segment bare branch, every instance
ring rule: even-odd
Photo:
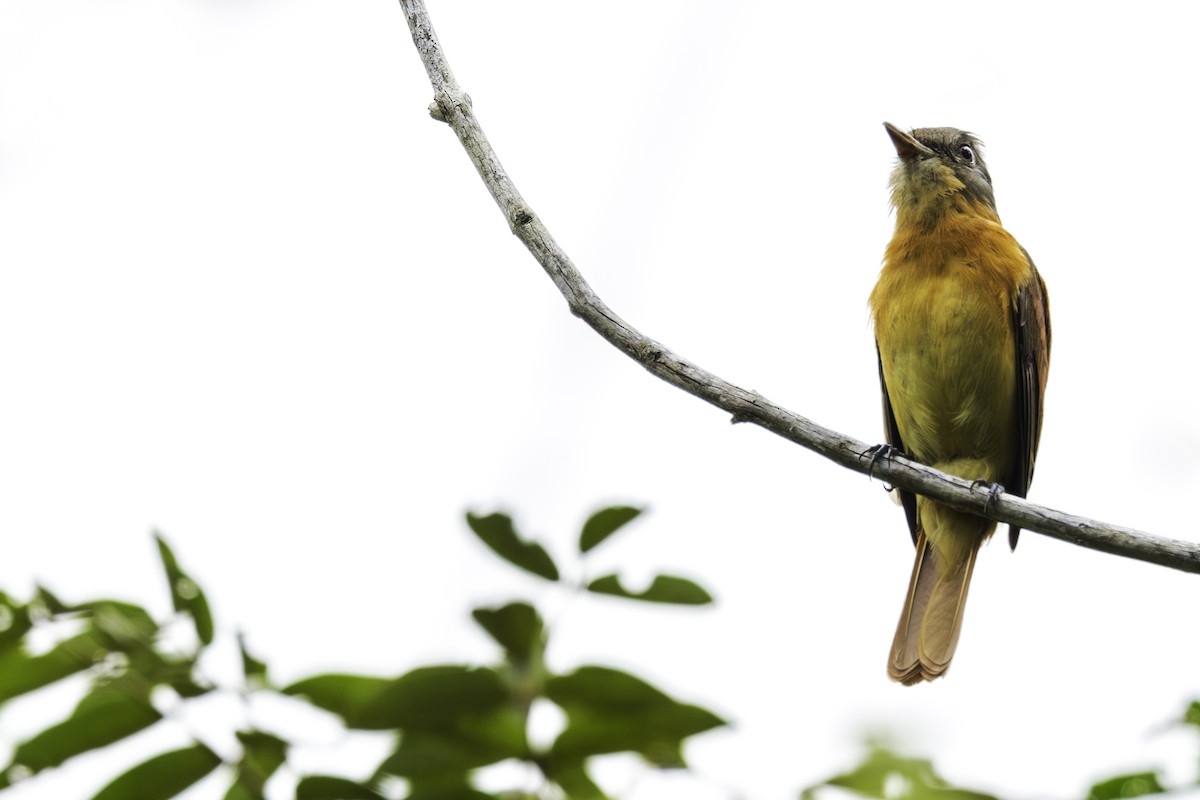
[[[423,0],[401,0],[415,44],[436,93],[430,115],[452,127],[515,234],[523,242],[565,297],[570,309],[600,335],[659,378],[731,414],[734,422],[751,422],[818,453],[847,468],[884,479],[891,484],[933,498],[947,505],[1078,545],[1189,572],[1200,573],[1200,546],[1194,543],[1166,538],[1046,508],[1006,493],[989,502],[987,487],[973,487],[972,483],[898,456],[877,458],[871,446],[821,426],[758,395],[734,385],[684,359],[626,323],[599,298],[521,196],[503,168],[474,115],[470,98],[457,84],[431,24]]]

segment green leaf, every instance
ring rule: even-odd
[[[24,636],[33,626],[28,607],[20,605],[4,592],[0,592],[0,655],[7,649],[16,647]]]
[[[199,744],[162,754],[132,768],[116,778],[94,796],[92,800],[169,800],[202,779],[219,766],[221,762],[218,756],[205,746]]]
[[[255,800],[262,798],[266,782],[286,760],[288,745],[285,741],[270,734],[258,731],[241,731],[236,734],[243,748],[241,761],[238,766],[234,782],[226,796],[226,800]]]
[[[187,614],[192,620],[199,640],[204,645],[212,644],[214,635],[214,624],[210,609],[204,593],[193,579],[179,567],[176,558],[164,538],[155,532],[155,538],[170,590],[174,609],[178,612]]]
[[[712,596],[704,589],[697,584],[685,578],[661,574],[656,576],[651,584],[644,592],[638,593],[631,592],[623,587],[617,575],[607,575],[593,580],[586,587],[588,591],[642,601],[686,605],[705,605],[713,602]]]
[[[266,800],[261,792],[256,793],[238,780],[235,780],[228,789],[222,800]]]
[[[87,631],[60,643],[42,655],[32,656],[21,649],[11,649],[0,653],[0,704],[12,698],[51,684],[91,666],[105,651],[94,632]]]
[[[498,800],[496,796],[482,792],[476,789],[464,779],[462,781],[451,784],[420,785],[416,784],[412,786],[406,800]]]
[[[155,659],[146,659],[147,667],[142,669],[137,661],[130,664],[151,682],[169,685],[181,698],[191,698],[198,697],[213,691],[213,685],[197,681],[193,674],[195,660],[168,661],[161,658]]]
[[[525,707],[513,697],[508,684],[495,669],[454,666],[438,666],[415,669],[395,681],[378,697],[378,714],[404,732],[392,766],[408,771],[406,758],[415,751],[432,755],[429,750],[440,747],[442,756],[479,766],[513,758],[528,757]],[[415,770],[428,776],[433,770],[423,769],[418,758]]]
[[[296,800],[385,800],[384,796],[376,792],[369,786],[339,777],[309,775],[300,780],[296,790]]]
[[[884,800],[995,800],[993,796],[953,787],[938,775],[929,760],[903,757],[881,747],[875,747],[857,768],[809,787],[802,792],[802,800],[814,800],[818,789],[829,786],[847,789],[862,797]],[[889,784],[898,783],[905,788],[898,794],[889,790]]]
[[[682,766],[680,747],[686,737],[724,725],[724,721],[708,710],[679,702],[634,676],[609,668],[585,666],[568,675],[551,678],[547,684],[547,697],[566,712],[569,723],[553,744],[552,755],[559,766],[576,761],[585,756],[625,751],[638,752],[654,764],[667,767]]]
[[[508,748],[492,746],[487,743],[474,740],[468,736],[461,737],[417,731],[402,732],[399,748],[378,767],[381,772],[413,779],[443,779],[464,777],[470,770],[491,764],[515,756]]]
[[[1182,719],[1185,724],[1194,726],[1200,729],[1200,701],[1193,701],[1190,705]]]
[[[485,516],[477,516],[468,512],[466,516],[469,526],[482,542],[498,555],[516,566],[548,580],[555,581],[559,579],[559,572],[546,550],[539,544],[521,539],[515,530],[511,518],[504,514],[497,513]]]
[[[611,800],[591,778],[587,772],[582,759],[555,765],[548,777],[554,781],[563,791],[566,797],[572,800]]]
[[[643,509],[627,506],[614,506],[599,510],[590,516],[586,521],[582,529],[579,542],[579,549],[581,553],[587,553],[600,544],[617,531],[642,513]]]
[[[327,674],[306,679],[286,687],[281,691],[285,694],[306,697],[313,705],[338,715],[351,728],[386,729],[394,726],[385,721],[380,724],[369,724],[377,698],[392,683],[388,679],[364,676],[341,674]]]
[[[59,615],[67,613],[72,609],[48,589],[38,584],[35,595],[36,599],[51,615]]]
[[[286,694],[307,696],[314,705],[337,714],[352,728],[371,730],[399,729],[442,735],[490,760],[483,763],[526,755],[525,718],[519,706],[514,703],[508,685],[494,669],[459,666],[435,666],[416,669],[394,680],[344,675],[325,675],[305,680],[284,689]]]
[[[159,630],[158,626],[149,613],[139,606],[112,600],[101,600],[78,605],[72,610],[86,613],[91,616],[93,625],[110,649],[128,652],[152,650]]]
[[[513,662],[518,665],[523,665],[540,660],[544,645],[544,629],[542,620],[535,609],[529,604],[518,602],[509,604],[497,609],[477,608],[472,613],[473,618],[504,648]]]
[[[471,769],[511,758],[528,758],[529,750],[525,736],[526,714],[523,705],[515,700],[507,683],[494,669],[453,666],[419,668],[381,687],[372,698],[369,709],[355,719],[355,727],[375,729],[397,728],[403,731],[397,749],[380,767],[382,772],[427,780],[458,779]]]
[[[462,733],[466,722],[474,724],[506,707],[510,700],[508,686],[494,669],[459,666],[434,666],[415,669],[390,683],[377,699],[378,706],[373,712],[391,723],[390,727],[449,734]]]
[[[81,700],[73,712],[66,720],[43,731],[17,747],[12,761],[35,772],[58,765],[79,754],[117,742],[158,722],[162,715],[151,706],[144,682],[135,677],[126,677],[95,689]]]
[[[1122,798],[1130,798],[1148,795],[1165,793],[1166,791],[1160,783],[1157,774],[1153,772],[1144,772],[1119,776],[1107,779],[1094,785],[1089,789],[1088,800],[1118,800]]]
[[[267,665],[262,661],[254,657],[247,648],[244,635],[239,632],[238,637],[238,642],[244,676],[248,683],[260,685],[268,685]]]

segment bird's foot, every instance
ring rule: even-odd
[[[876,465],[880,460],[890,460],[897,456],[905,455],[891,444],[884,443],[872,446],[859,455],[870,455],[871,458],[868,470],[868,478],[873,480],[873,472]],[[892,487],[888,487],[888,491],[892,491]]]
[[[985,487],[987,491],[987,497],[983,511],[986,516],[992,503],[996,502],[1001,494],[1005,493],[1005,487],[997,482],[991,482],[984,479],[978,479],[972,482],[971,487],[972,491],[979,487]]]

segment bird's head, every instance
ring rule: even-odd
[[[952,209],[998,219],[990,176],[981,154],[981,143],[972,134],[950,127],[920,128],[906,132],[885,121],[885,127],[895,147],[899,160],[891,176],[892,204],[897,209],[898,219],[908,217],[912,221],[935,222]]]

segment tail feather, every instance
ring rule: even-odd
[[[893,680],[909,685],[941,677],[948,669],[959,638],[969,583],[980,541],[971,547],[961,563],[953,565],[928,542],[923,531],[919,531],[916,546],[916,557],[907,595],[894,640],[888,664],[889,675]]]

